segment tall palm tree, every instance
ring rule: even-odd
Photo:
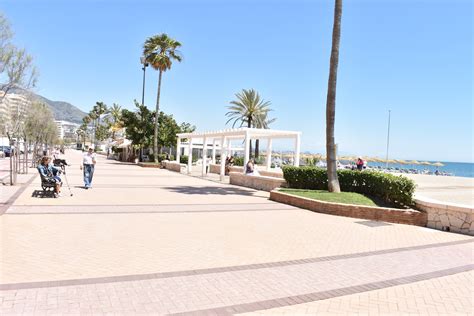
[[[93,108],[89,115],[94,123],[95,127],[94,132],[94,148],[97,148],[97,143],[96,145],[97,139],[96,134],[101,124],[101,116],[108,113],[108,108],[106,104],[102,102],[96,102],[96,104]]]
[[[115,140],[115,132],[119,129],[120,129],[122,124],[121,123],[122,110],[121,106],[115,103],[114,103],[110,109],[109,108],[109,113],[112,120],[112,139]]]
[[[181,62],[182,58],[181,54],[177,49],[181,47],[181,43],[171,38],[167,34],[164,33],[150,37],[145,41],[143,53],[145,59],[155,70],[159,71],[159,76],[157,92],[156,109],[155,119],[154,138],[154,159],[157,164],[158,161],[158,119],[160,111],[160,100],[162,73],[172,68],[171,67],[174,60]]]
[[[340,192],[340,187],[337,174],[336,156],[335,139],[334,135],[335,119],[337,71],[339,58],[339,49],[341,29],[342,5],[342,0],[335,0],[334,22],[333,26],[332,43],[332,47],[330,61],[330,69],[329,73],[328,86],[326,110],[326,142],[327,162],[328,184],[328,188],[329,192]]]
[[[248,90],[244,89],[239,93],[235,94],[237,101],[231,101],[231,106],[227,106],[230,111],[225,114],[229,118],[226,124],[233,121],[232,128],[238,123],[242,126],[247,125],[247,127],[262,126],[264,125],[264,121],[270,109],[271,102],[263,100],[258,93],[253,89]],[[250,155],[252,155],[252,143],[250,140]]]
[[[269,125],[276,121],[276,118],[269,119],[268,116],[268,112],[264,114],[264,117],[259,120],[255,121],[254,127],[257,128],[269,129]],[[255,144],[255,158],[258,159],[259,157],[259,139],[256,139]]]

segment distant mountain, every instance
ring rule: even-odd
[[[26,90],[16,87],[9,90],[9,93],[13,93],[26,95],[30,95],[34,99],[36,99],[48,105],[52,111],[54,116],[55,120],[61,120],[68,121],[76,123],[82,123],[82,118],[87,115],[87,114],[79,109],[75,106],[67,102],[61,101],[53,101],[46,98],[42,96]]]

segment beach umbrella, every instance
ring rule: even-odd
[[[428,166],[432,165],[430,162],[426,161],[424,162],[419,163],[422,165],[427,165]]]
[[[415,168],[416,170],[415,165],[420,165],[421,163],[420,162],[416,160],[412,160],[411,162],[410,160],[410,165],[411,163],[414,170]]]
[[[444,165],[444,164],[440,162],[435,162],[437,163],[433,163],[432,165],[438,167],[443,167]]]
[[[394,160],[399,164],[404,164],[402,165],[409,164],[407,161],[403,160]]]

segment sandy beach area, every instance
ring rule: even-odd
[[[444,202],[466,205],[472,207],[474,206],[474,178],[447,176],[424,175],[412,174],[402,174],[405,176],[415,181],[417,185],[416,194],[415,192],[416,197],[425,197]]]

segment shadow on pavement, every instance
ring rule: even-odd
[[[185,194],[194,194],[207,195],[211,194],[218,195],[241,195],[252,196],[254,192],[237,188],[227,187],[203,186],[199,187],[191,186],[174,186],[172,187],[165,187],[163,188],[173,192]]]
[[[54,198],[54,191],[35,190],[34,190],[32,194],[32,197],[41,198]]]

